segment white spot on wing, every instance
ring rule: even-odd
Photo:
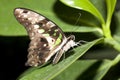
[[[39,33],[43,33],[45,31],[43,29],[39,29],[38,32]]]
[[[49,21],[48,21],[46,25],[48,25],[50,27],[54,27],[55,25],[53,22]]]
[[[33,31],[31,34],[31,36],[34,36],[35,35]]]
[[[25,18],[29,17],[27,15],[23,15],[24,19]]]
[[[39,21],[46,19],[44,18],[46,17],[40,16],[39,17]]]
[[[45,47],[48,45],[46,44],[42,45]]]
[[[18,8],[19,9],[15,9],[15,13],[19,13],[19,14],[23,13],[23,10]]]
[[[32,20],[31,16],[30,18],[29,16],[28,20]]]
[[[31,27],[28,27],[29,32],[31,29]]]
[[[34,25],[34,29],[38,29],[39,27],[39,25]]]
[[[31,40],[35,38],[33,37],[31,37]]]
[[[36,42],[32,45],[36,46],[38,44]]]

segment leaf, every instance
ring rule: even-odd
[[[75,53],[69,57],[63,60],[57,64],[55,65],[50,64],[50,65],[40,68],[35,68],[37,69],[30,72],[27,74],[26,74],[20,75],[22,76],[18,79],[21,80],[31,80],[29,79],[34,80],[40,80],[38,79],[45,80],[51,80],[52,79],[63,71],[68,67],[80,57],[89,49],[94,45],[103,39],[98,39],[96,40],[95,40],[79,47],[78,46],[75,50]]]
[[[84,26],[80,26],[80,28],[79,26],[75,32],[77,31],[84,32],[95,32],[96,31],[102,34],[102,32],[100,28],[96,27]]]
[[[75,79],[82,80],[90,80],[88,79],[95,80],[102,80],[103,78],[112,67],[117,64],[120,60],[120,55],[119,55],[113,60],[81,60],[77,61],[70,66],[65,70],[53,79],[54,80],[77,80]],[[107,80],[106,78],[105,80]]]
[[[78,60],[71,65],[65,70],[53,79],[54,80],[77,80],[75,79],[80,80],[86,80],[83,78],[88,78],[89,80],[88,75],[90,78],[90,73],[95,72],[96,68],[97,70],[97,66],[96,67],[95,68],[95,63],[97,65],[98,64],[98,67],[100,62],[101,61],[93,60],[80,60],[82,59]]]
[[[98,18],[99,21],[100,19],[101,24],[105,24],[104,18],[103,17],[97,9],[90,1],[91,0],[62,0],[60,1],[67,5],[71,7],[76,8],[81,10],[85,10],[85,11],[89,12]]]
[[[113,13],[114,9],[115,11],[116,0],[106,0],[107,8],[107,14],[106,27],[105,25],[106,29],[105,28],[106,32],[105,30],[106,33],[104,34],[108,34],[107,31],[107,29],[110,30],[109,28],[110,28],[111,21]]]
[[[116,0],[106,0],[107,8],[107,19],[110,21],[114,11],[115,10]]]

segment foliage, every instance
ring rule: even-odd
[[[13,9],[17,7],[22,7],[31,9],[40,13],[44,15],[54,22],[59,25],[62,30],[67,33],[71,33],[75,34],[77,40],[82,38],[85,39],[89,42],[74,49],[74,53],[72,49],[65,54],[69,56],[59,62],[58,64],[54,65],[50,64],[42,66],[36,67],[32,67],[26,71],[18,77],[18,80],[52,80],[50,79],[57,80],[74,80],[78,79],[83,80],[89,80],[89,79],[93,80],[110,79],[108,78],[115,79],[115,80],[120,79],[120,74],[108,77],[111,73],[111,70],[115,70],[116,66],[119,65],[120,60],[120,56],[119,54],[110,60],[112,58],[108,58],[102,59],[100,57],[96,57],[95,55],[99,53],[99,55],[105,56],[105,54],[108,55],[114,55],[114,53],[110,53],[109,51],[109,50],[113,49],[118,53],[120,52],[120,31],[119,33],[120,27],[120,11],[116,12],[115,13],[116,0],[62,0],[58,1],[52,0],[36,0],[32,1],[28,0],[23,1],[23,0],[18,1],[12,0],[13,3],[10,3],[8,6],[7,0],[2,0],[0,4],[1,8],[1,14],[0,16],[2,17],[0,20],[1,21],[0,26],[0,35],[3,36],[22,36],[26,35],[26,31],[25,30],[15,19],[13,15]],[[83,60],[82,57],[91,47],[95,47],[93,51],[96,54],[92,54],[90,55],[94,55],[94,60],[92,60],[88,58]],[[96,46],[99,44],[103,48],[98,51]],[[96,38],[97,36],[97,39],[92,37],[89,33],[93,33]],[[6,3],[6,9],[1,7],[5,5]],[[82,34],[85,33],[88,35],[79,35]],[[4,16],[8,18],[4,18],[1,16]],[[104,49],[110,49],[107,51]],[[113,19],[115,20],[113,24]],[[90,42],[89,40],[93,39]],[[117,72],[112,72],[115,73]]]

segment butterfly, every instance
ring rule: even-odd
[[[23,25],[25,28],[29,36],[31,41],[29,45],[28,52],[28,59],[26,63],[27,66],[37,66],[41,65],[45,63],[50,59],[51,59],[52,56],[54,56],[53,60],[53,64],[56,64],[60,59],[63,54],[64,53],[70,49],[72,47],[76,46],[81,42],[75,42],[75,36],[73,35],[68,36],[70,37],[66,37],[61,28],[59,27],[53,22],[47,18],[40,14],[32,10],[24,8],[15,8],[14,11],[14,15],[19,23]]]

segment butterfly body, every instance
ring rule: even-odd
[[[57,63],[61,57],[64,52],[65,52],[72,47],[76,46],[76,45],[80,43],[77,43],[73,40],[75,39],[74,35],[72,35],[68,37],[65,36],[63,32],[56,24],[40,14],[36,12],[29,9],[21,8],[17,8],[14,10],[14,14],[15,16],[18,21],[19,22],[24,26],[25,26],[26,29],[31,41],[29,45],[28,52],[29,52],[28,56],[28,60],[26,64],[26,65],[31,66],[36,66],[41,65],[48,61],[54,54],[55,56],[53,60],[53,64]]]

